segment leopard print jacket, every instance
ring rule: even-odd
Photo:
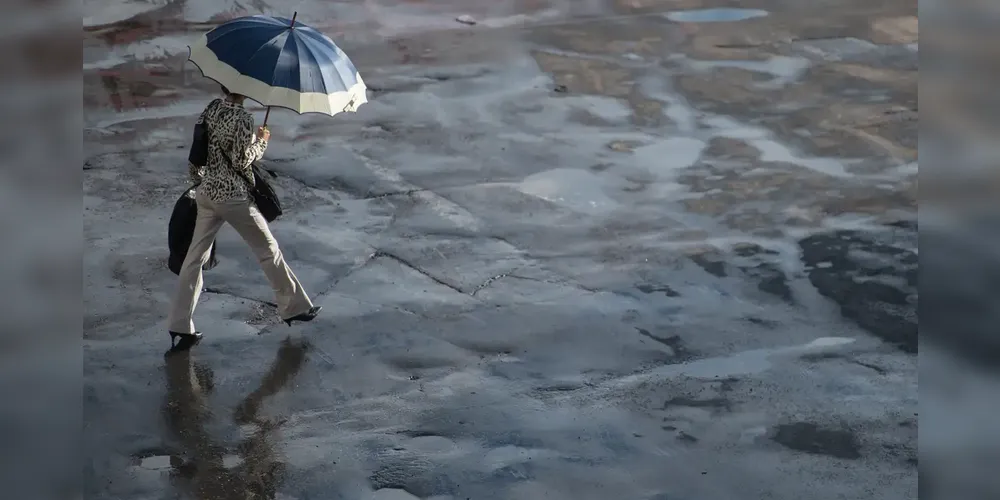
[[[255,133],[253,116],[243,106],[224,99],[215,99],[207,106],[198,119],[198,123],[205,123],[209,131],[209,140],[207,165],[197,166],[189,163],[189,172],[191,181],[214,202],[223,202],[248,199],[249,195],[247,186],[254,183],[252,164],[261,158],[267,147],[267,140],[258,140]]]

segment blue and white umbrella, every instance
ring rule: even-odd
[[[227,87],[231,92],[243,95],[266,106],[282,107],[301,113],[319,113],[331,115],[346,111],[354,111],[367,100],[365,83],[354,65],[347,56],[329,37],[310,27],[285,18],[256,15],[234,19],[211,30],[190,47],[189,60],[199,67],[203,75]]]

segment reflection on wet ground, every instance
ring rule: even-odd
[[[232,418],[246,434],[232,451],[220,443],[207,430],[220,415],[214,414],[209,400],[214,386],[214,374],[210,367],[193,361],[192,356],[186,352],[168,354],[164,359],[167,378],[165,403],[163,409],[166,424],[172,435],[164,441],[177,443],[180,448],[165,461],[160,457],[148,457],[142,460],[140,468],[162,468],[169,463],[171,480],[180,490],[191,492],[194,497],[217,499],[274,498],[280,482],[284,465],[273,447],[281,422],[260,419],[260,406],[267,398],[275,395],[286,386],[301,368],[305,358],[306,346],[285,341],[278,351],[276,358],[257,389],[247,396],[233,411]]]
[[[283,13],[284,6],[223,2],[148,4],[121,0],[90,5],[84,32],[86,286],[88,496],[129,499],[174,494],[196,498],[553,498],[867,498],[874,488],[887,500],[915,495],[917,90],[916,13],[911,1],[749,2],[735,10],[695,0],[428,2],[390,1],[299,3],[299,16],[337,38],[373,88],[359,113],[329,118],[271,114],[272,142],[265,158],[287,212],[273,230],[324,316],[291,332],[309,340],[310,350],[280,341],[270,292],[252,255],[232,231],[219,233],[219,266],[205,274],[208,291],[197,313],[207,337],[190,356],[166,359],[167,385],[162,384],[163,313],[175,278],[164,268],[166,215],[186,181],[184,159],[192,121],[217,88],[184,63],[187,43],[216,22],[247,12]]]

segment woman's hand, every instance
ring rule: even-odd
[[[260,126],[257,130],[256,135],[257,139],[265,141],[269,140],[270,135],[270,131],[264,126]]]

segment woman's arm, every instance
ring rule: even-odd
[[[268,143],[268,139],[258,136],[255,128],[253,139],[253,142],[250,147],[251,152],[254,158],[253,162],[254,161],[260,160],[262,157],[267,147]]]
[[[252,167],[253,162],[259,160],[262,156],[267,146],[267,140],[254,138],[254,123],[252,115],[247,111],[240,119],[236,127],[231,156],[233,159],[234,166],[241,175],[248,180],[251,185],[254,183],[254,179]]]

